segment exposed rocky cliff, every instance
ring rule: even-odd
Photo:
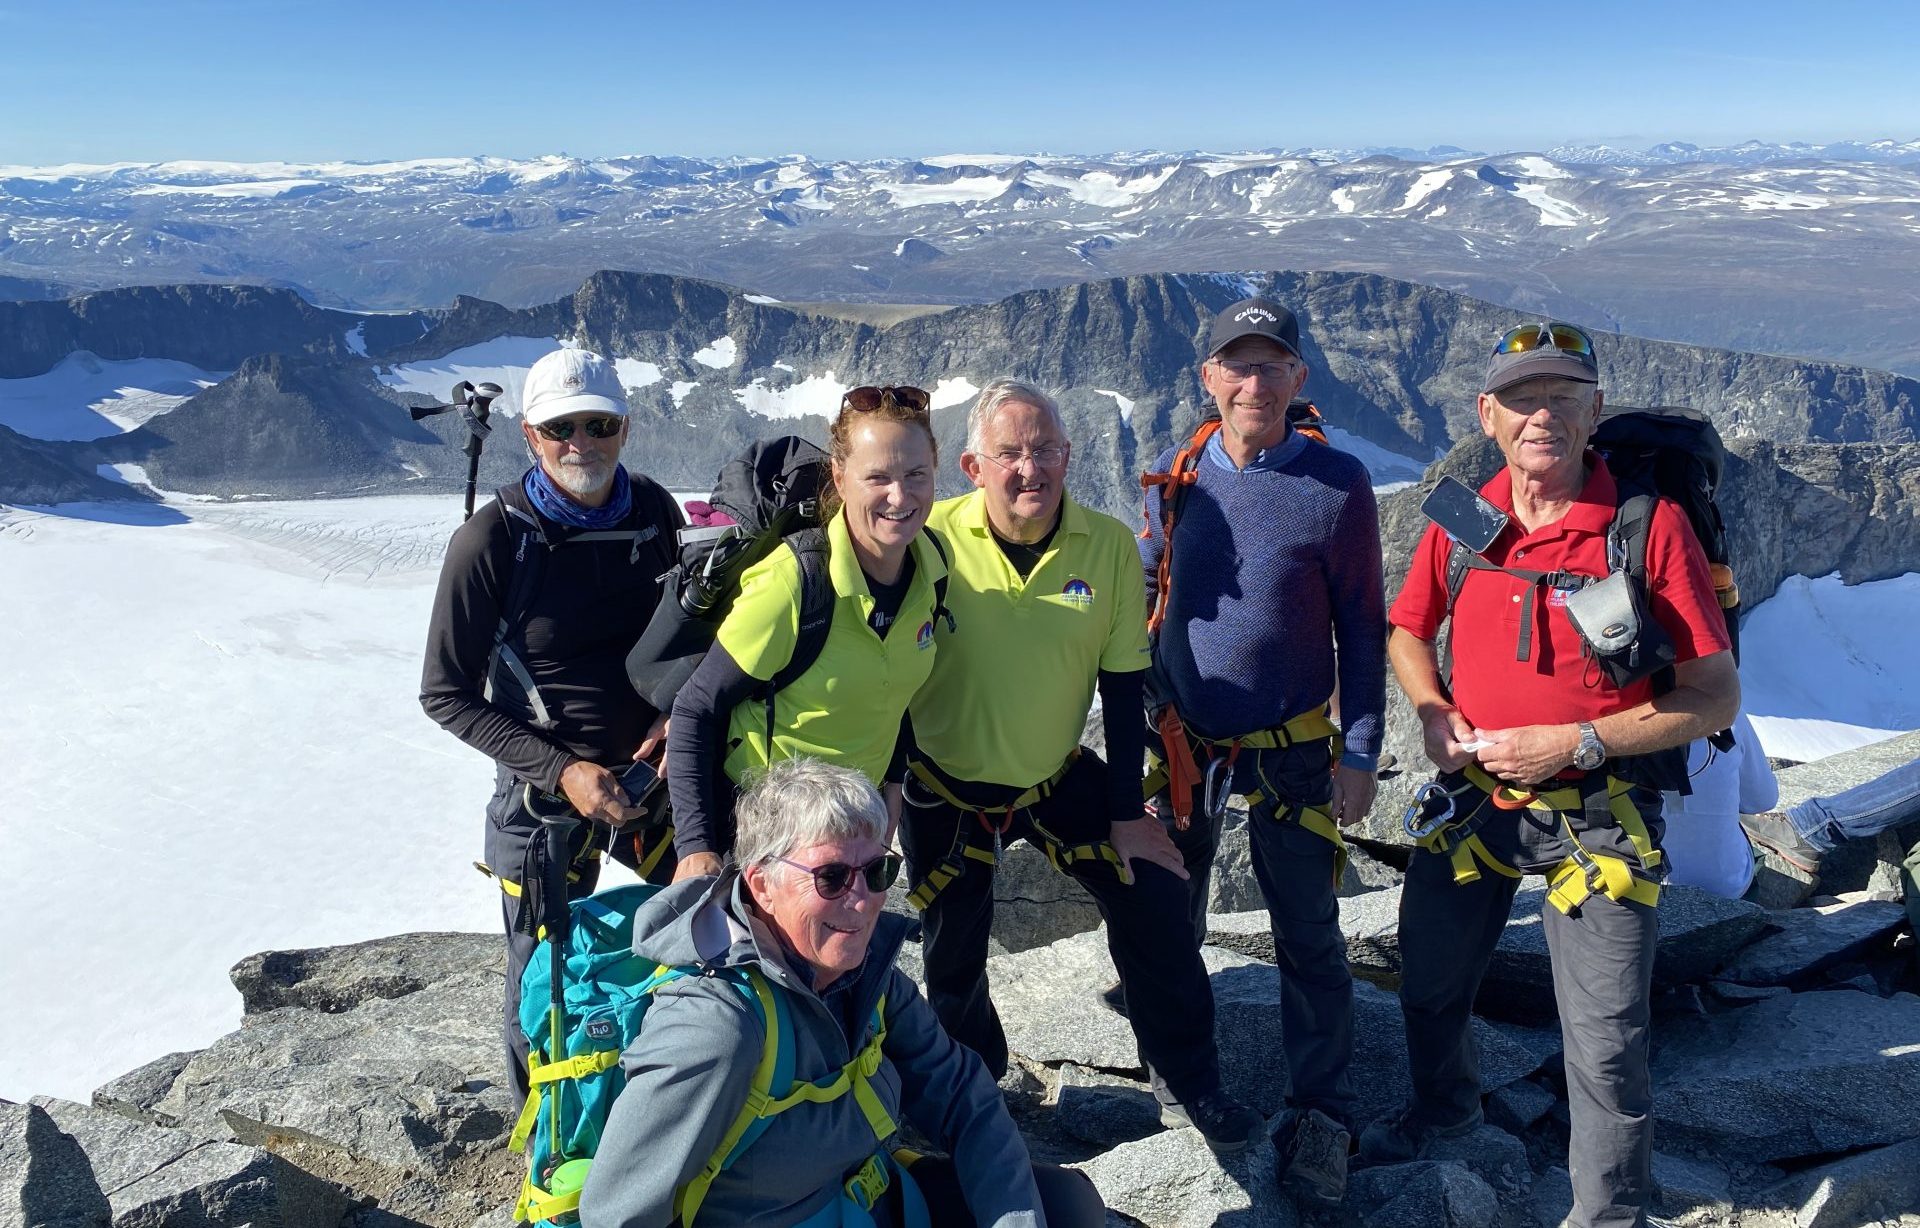
[[[98,1088],[89,1106],[47,1098],[0,1107],[0,1222],[80,1228],[271,1225],[275,1228],[507,1227],[522,1168],[505,1144],[519,1109],[498,1077],[503,948],[499,935],[413,934],[345,947],[252,955],[232,970],[243,1026],[199,1051],[165,1055]],[[1761,1228],[1840,1228],[1881,1219],[1920,1224],[1920,1056],[1910,1042],[1920,1024],[1916,971],[1896,879],[1814,907],[1775,910],[1676,887],[1664,893],[1654,1006],[1658,1207],[1667,1220]],[[1469,1136],[1440,1142],[1421,1162],[1356,1170],[1345,1208],[1308,1217],[1275,1182],[1276,1157],[1265,1142],[1239,1157],[1215,1158],[1190,1130],[1165,1130],[1130,1028],[1099,996],[1114,976],[1097,912],[1031,848],[1008,849],[1020,868],[996,883],[997,900],[1045,905],[997,913],[989,978],[1015,1060],[1002,1088],[1035,1157],[1082,1167],[1123,1222],[1161,1228],[1219,1225],[1551,1228],[1569,1211],[1566,1090],[1537,885],[1524,886],[1491,958],[1473,1022],[1487,1122]],[[1218,873],[1206,947],[1224,1080],[1237,1097],[1272,1116],[1285,1104],[1281,993],[1270,926],[1248,864],[1230,853],[1246,815],[1236,811]],[[1390,1111],[1409,1089],[1399,1006],[1398,877],[1364,855],[1341,900],[1341,927],[1355,983],[1355,1083],[1362,1120]],[[1883,747],[1820,764],[1820,791],[1833,792],[1886,770]],[[918,979],[921,948],[908,944],[899,965]],[[1904,739],[1897,762],[1920,753],[1919,733]]]

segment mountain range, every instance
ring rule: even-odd
[[[1078,499],[1130,520],[1138,514],[1138,474],[1198,419],[1205,404],[1196,373],[1213,313],[1256,290],[1290,304],[1303,319],[1302,350],[1313,371],[1306,390],[1325,413],[1336,444],[1361,456],[1382,486],[1412,481],[1456,441],[1478,434],[1473,406],[1490,341],[1521,318],[1512,310],[1438,289],[1360,273],[1171,274],[1091,281],[877,323],[861,310],[788,306],[714,282],[604,270],[555,301],[519,309],[469,297],[434,312],[363,314],[315,307],[291,291],[248,287],[177,286],[106,291],[62,301],[0,303],[0,500],[42,503],[115,494],[140,498],[142,487],[219,497],[339,495],[435,487],[465,476],[464,426],[457,414],[412,423],[405,408],[443,399],[458,380],[495,380],[508,390],[497,408],[510,416],[526,367],[561,344],[580,344],[614,357],[636,417],[626,460],[678,490],[706,490],[722,461],[754,439],[789,430],[819,439],[844,390],[860,383],[916,383],[932,391],[949,492],[954,489],[967,401],[993,378],[1024,378],[1058,393],[1076,451],[1070,482]],[[1599,351],[1610,403],[1691,405],[1712,415],[1726,435],[1775,441],[1912,443],[1920,439],[1920,381],[1890,373],[1626,337],[1603,337]],[[481,474],[487,484],[510,480],[526,463],[509,421],[494,432]]]
[[[1267,150],[1232,154],[1143,152],[1095,156],[967,154],[857,162],[805,158],[461,158],[326,164],[182,162],[0,168],[0,294],[47,299],[82,290],[165,283],[245,283],[294,289],[314,303],[381,311],[440,306],[465,293],[517,307],[550,302],[602,267],[639,268],[738,285],[790,302],[988,303],[1024,290],[1175,269],[1304,268],[1381,273],[1621,333],[1920,372],[1920,332],[1912,328],[1912,286],[1920,277],[1920,142],[1658,147],[1638,151],[1591,146],[1488,155],[1459,150]]]

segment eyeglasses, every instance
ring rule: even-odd
[[[1530,324],[1517,327],[1505,333],[1493,351],[1497,355],[1523,353],[1544,348],[1549,348],[1590,357],[1594,356],[1593,342],[1588,334],[1577,326],[1556,322],[1543,324]]]
[[[842,411],[871,412],[879,409],[889,401],[901,408],[917,413],[928,413],[931,395],[916,386],[863,386],[852,389],[843,396]]]
[[[1065,445],[1048,444],[1026,451],[1010,448],[981,454],[1004,470],[1015,471],[1024,462],[1031,460],[1037,468],[1052,469],[1064,463],[1068,450]]]
[[[816,866],[807,866],[784,857],[774,858],[785,865],[807,871],[812,877],[816,893],[824,900],[833,900],[843,897],[850,891],[857,876],[863,877],[869,891],[875,894],[884,894],[897,879],[903,861],[897,854],[885,853],[862,865],[856,866],[841,862],[834,862]]]
[[[1224,375],[1233,382],[1244,382],[1257,373],[1270,380],[1278,381],[1290,378],[1296,366],[1292,360],[1286,360],[1258,363],[1226,358],[1215,358],[1215,363]]]
[[[546,439],[553,442],[566,442],[572,438],[577,427],[583,429],[588,437],[595,439],[607,439],[618,435],[626,419],[615,416],[597,416],[582,419],[562,418],[534,425],[533,429]]]

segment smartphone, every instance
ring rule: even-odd
[[[641,759],[632,763],[619,777],[619,782],[629,799],[629,806],[644,806],[650,794],[659,786],[660,780],[657,765]]]
[[[1476,491],[1449,475],[1443,478],[1422,503],[1422,512],[1426,517],[1475,554],[1484,554],[1508,524],[1510,517]]]

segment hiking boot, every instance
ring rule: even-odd
[[[1818,874],[1823,851],[1812,845],[1798,830],[1787,815],[1778,811],[1740,816],[1740,823],[1752,843],[1772,852],[1795,867],[1809,874]]]
[[[1326,1206],[1342,1203],[1346,1192],[1351,1134],[1318,1108],[1294,1115],[1288,1139],[1276,1136],[1275,1143],[1279,1158],[1279,1176],[1282,1184],[1312,1202]]]
[[[1466,1120],[1452,1125],[1432,1125],[1420,1119],[1416,1104],[1409,1100],[1390,1114],[1371,1123],[1362,1131],[1359,1142],[1359,1155],[1365,1161],[1376,1164],[1409,1162],[1421,1158],[1432,1142],[1438,1139],[1461,1137],[1473,1132],[1483,1124],[1484,1116],[1478,1104]]]
[[[1129,1017],[1123,984],[1117,981],[1101,992],[1100,996],[1105,1006],[1123,1018]]]
[[[1265,1128],[1265,1121],[1259,1113],[1235,1100],[1223,1089],[1216,1089],[1187,1103],[1161,1103],[1161,1123],[1170,1129],[1190,1125],[1197,1129],[1208,1146],[1217,1154],[1232,1154],[1243,1150],[1253,1142]]]

